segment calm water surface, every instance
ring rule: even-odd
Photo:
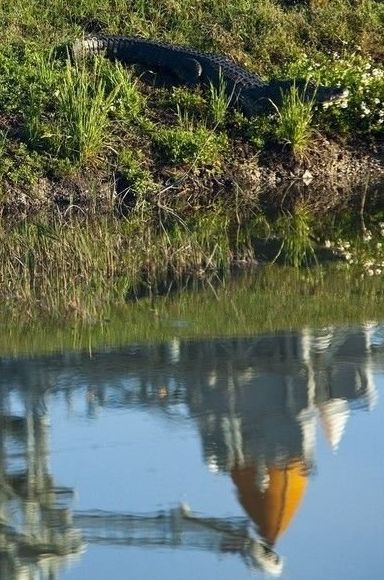
[[[166,342],[135,344],[89,352],[65,352],[54,355],[1,357],[0,362],[0,580],[146,578],[174,580],[203,578],[240,579],[278,576],[289,579],[377,579],[384,569],[384,402],[384,325],[369,323],[351,327],[312,328],[249,337],[195,340],[175,338]]]

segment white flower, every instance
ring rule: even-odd
[[[371,73],[372,77],[377,78],[382,78],[383,74],[383,71],[379,69],[375,68],[371,71]]]
[[[329,240],[325,240],[324,244],[326,248],[330,248],[331,246],[331,241]]]

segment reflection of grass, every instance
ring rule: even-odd
[[[20,227],[7,230],[0,230],[0,303],[6,304],[9,309],[49,313],[53,317],[63,315],[86,318],[99,316],[102,309],[112,303],[123,303],[129,293],[140,287],[154,288],[163,280],[171,279],[175,283],[185,275],[221,270],[231,260],[228,244],[227,218],[214,211],[199,220],[196,216],[188,225],[174,213],[161,207],[162,219],[154,225],[151,213],[144,200],[127,220],[110,219],[54,221],[48,224],[24,224]]]
[[[255,264],[260,256],[295,267],[299,275],[305,277],[310,287],[312,283],[310,266],[316,265],[316,246],[312,241],[318,235],[309,212],[303,207],[298,207],[292,215],[285,215],[270,223],[260,216],[252,219],[240,208],[226,208],[223,203],[215,203],[210,210],[177,213],[157,196],[157,205],[150,203],[146,196],[149,176],[142,169],[138,162],[127,156],[127,175],[137,195],[137,204],[127,217],[94,219],[70,217],[39,224],[29,223],[7,228],[0,221],[0,310],[17,319],[20,311],[33,318],[37,316],[89,320],[101,320],[112,305],[121,307],[133,296],[155,296],[161,293],[173,292],[197,280],[208,285],[229,273],[233,264]],[[360,279],[361,271],[338,248],[345,260],[338,265],[347,271],[351,280]],[[368,261],[363,253],[361,259],[355,256],[356,262]],[[349,254],[355,246],[351,241]]]
[[[7,323],[3,315],[2,330],[0,337],[0,353],[39,352],[86,349],[90,351],[108,344],[117,346],[136,341],[158,341],[180,337],[206,337],[238,335],[249,336],[258,332],[307,326],[320,327],[337,323],[355,323],[359,321],[384,319],[384,285],[378,278],[371,278],[362,281],[336,269],[317,269],[310,273],[276,266],[268,266],[234,280],[226,280],[225,284],[216,285],[214,289],[207,284],[205,290],[183,293],[154,300],[147,299],[113,307],[107,305],[98,311],[99,321],[90,323],[80,321],[68,323],[60,319],[56,322],[48,322],[40,318],[28,319],[25,311],[20,310],[19,320]]]
[[[286,264],[290,265],[296,268],[313,263],[315,259],[315,254],[313,244],[311,237],[311,216],[305,207],[297,207],[292,215],[285,215],[280,218],[277,223],[277,231],[283,240],[281,250],[281,252]]]

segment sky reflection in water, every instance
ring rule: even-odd
[[[358,327],[309,330],[243,338],[191,341],[176,339],[167,343],[134,345],[92,353],[69,353],[53,356],[0,359],[1,418],[0,461],[0,579],[59,579],[144,577],[161,578],[242,578],[276,576],[287,578],[378,578],[383,568],[384,465],[382,457],[383,423],[382,391],[384,360],[384,328],[373,323]]]

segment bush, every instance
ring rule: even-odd
[[[134,154],[131,148],[125,148],[119,153],[118,164],[118,171],[125,181],[126,188],[132,189],[135,194],[143,194],[155,187],[150,171],[144,166],[144,162],[143,155],[138,153]]]
[[[276,136],[279,141],[285,144],[289,144],[292,150],[294,157],[299,159],[303,157],[307,149],[311,139],[313,131],[311,126],[313,115],[313,109],[315,94],[310,100],[306,100],[294,84],[282,97],[282,104],[279,109],[276,106],[277,118]]]
[[[187,115],[182,116],[179,110],[179,122],[178,126],[167,128],[159,128],[154,135],[155,142],[161,154],[168,161],[174,164],[185,163],[194,163],[198,165],[216,165],[220,164],[222,154],[228,146],[228,139],[226,135],[222,133],[216,133],[208,128],[203,124],[194,124],[194,122],[189,120]]]
[[[109,122],[109,115],[120,92],[120,85],[116,85],[108,95],[106,88],[106,82],[101,73],[100,59],[94,59],[93,68],[89,71],[83,63],[76,66],[67,65],[63,79],[58,91],[59,123],[61,137],[60,148],[63,154],[77,161],[82,162],[97,155],[105,144],[106,132]]]

